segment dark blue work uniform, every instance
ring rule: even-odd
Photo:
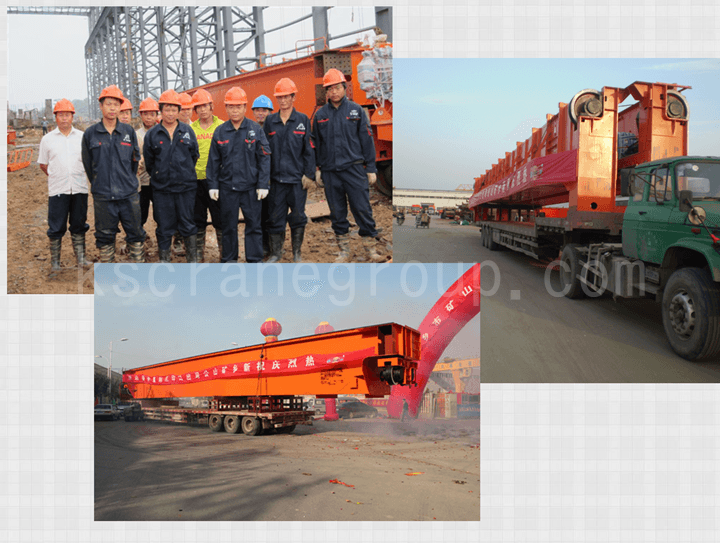
[[[362,107],[344,97],[336,109],[329,101],[317,111],[313,120],[312,137],[316,153],[317,164],[320,169],[331,214],[332,227],[336,235],[348,234],[350,224],[347,218],[348,201],[362,237],[376,237],[377,233],[370,204],[367,174],[376,172],[374,141],[367,117]]]
[[[159,250],[170,250],[172,237],[176,230],[184,237],[194,236],[197,232],[194,217],[194,209],[197,186],[197,175],[195,169],[195,164],[199,157],[198,144],[194,133],[189,125],[178,121],[172,139],[167,128],[161,123],[153,127],[146,133],[143,145],[143,153],[146,169],[151,178],[150,182],[153,192],[154,215],[157,223],[156,232]]]
[[[118,222],[122,224],[126,234],[126,243],[144,242],[146,232],[142,229],[137,178],[136,174],[140,157],[139,147],[134,129],[128,124],[117,122],[112,134],[108,132],[102,121],[91,126],[84,132],[82,142],[82,159],[85,171],[90,182],[94,206],[96,247],[114,244],[116,235],[119,231]]]
[[[269,196],[269,233],[285,233],[285,223],[289,223],[291,230],[300,227],[304,227],[307,223],[305,208],[308,191],[302,188],[302,175],[314,179],[315,172],[315,156],[310,141],[310,119],[304,114],[293,109],[287,123],[283,123],[279,112],[272,114],[267,117],[263,127],[268,138],[271,151],[271,182]],[[288,207],[291,211],[288,217]]]
[[[254,121],[244,118],[237,130],[229,119],[215,130],[211,143],[206,170],[209,190],[219,189],[219,196],[223,233],[221,262],[238,262],[238,213],[241,208],[245,223],[245,252],[247,262],[261,262],[263,255],[261,225],[261,201],[257,199],[256,189],[268,189],[270,170],[270,149],[263,129]]]

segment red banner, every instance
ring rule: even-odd
[[[163,385],[188,384],[219,379],[248,378],[256,378],[264,376],[283,376],[324,370],[330,367],[343,364],[347,361],[362,359],[376,354],[374,347],[361,350],[330,355],[324,354],[311,354],[289,359],[276,359],[258,360],[213,366],[202,370],[195,370],[178,374],[169,374],[161,376],[127,372],[123,374],[123,383]]]
[[[534,159],[530,161],[511,175],[494,184],[485,187],[473,194],[469,202],[469,207],[474,207],[482,203],[500,200],[533,187],[574,182],[577,178],[577,150],[570,150]]]

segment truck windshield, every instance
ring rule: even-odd
[[[684,162],[676,165],[676,174],[678,182],[678,191],[685,190],[691,190],[693,193],[693,199],[720,200],[720,163],[716,162]]]

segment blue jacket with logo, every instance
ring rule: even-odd
[[[151,176],[151,185],[156,191],[177,193],[197,189],[197,175],[195,169],[195,165],[199,157],[199,148],[195,134],[188,124],[178,122],[171,140],[167,127],[160,123],[151,128],[145,135],[143,146],[143,152],[146,170]]]
[[[84,132],[82,140],[81,151],[84,168],[91,185],[91,191],[95,200],[102,201],[118,200],[128,198],[139,191],[139,187],[136,174],[140,157],[140,153],[135,130],[128,124],[117,122],[116,126],[111,135],[101,121],[91,126]]]
[[[267,136],[271,151],[271,178],[273,182],[300,184],[303,174],[314,180],[315,172],[315,154],[310,142],[310,120],[308,116],[293,109],[291,114],[286,124],[283,123],[279,112],[270,115],[266,118],[263,128]]]
[[[371,129],[365,112],[361,106],[344,97],[337,109],[329,102],[317,111],[313,119],[312,134],[312,139],[316,152],[317,164],[321,170],[342,171],[354,164],[365,163],[367,173],[376,173],[375,154],[375,148]]]
[[[211,142],[206,171],[209,191],[221,188],[228,190],[241,191],[269,188],[271,153],[267,139],[263,130],[257,123],[245,117],[236,131],[230,119],[215,129]]]

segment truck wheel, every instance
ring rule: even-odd
[[[488,245],[487,246],[489,250],[494,251],[496,251],[501,247],[493,240],[492,235],[492,229],[488,227],[487,231],[488,237],[487,241]]]
[[[579,279],[582,263],[578,249],[578,244],[570,243],[563,248],[561,256],[560,277],[562,287],[566,297],[573,299],[577,299],[585,297],[585,293],[582,288],[582,284]]]
[[[256,436],[260,434],[262,429],[262,425],[260,419],[256,417],[246,416],[242,418],[242,429],[243,433],[249,436]]]
[[[688,360],[697,361],[715,356],[720,350],[720,288],[711,278],[707,271],[699,268],[684,268],[674,272],[668,281],[663,294],[662,307],[663,324],[667,338],[673,350],[680,356]]]
[[[224,417],[224,421],[223,423],[225,431],[230,434],[237,434],[240,430],[240,417],[232,415],[228,415]]]
[[[223,416],[218,414],[210,414],[208,421],[209,428],[214,432],[220,432],[224,429],[223,420]]]
[[[488,247],[487,238],[488,238],[487,227],[483,226],[482,229],[482,241],[483,247]]]
[[[295,423],[292,425],[278,428],[276,433],[283,434],[289,434],[293,432],[296,427]]]

